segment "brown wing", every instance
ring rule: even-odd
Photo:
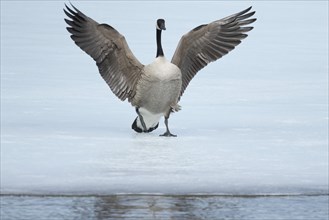
[[[228,53],[241,43],[241,40],[247,37],[245,33],[253,29],[253,27],[243,27],[246,25],[253,23],[257,19],[248,19],[256,13],[254,12],[249,12],[251,8],[250,6],[249,8],[240,12],[208,24],[201,25],[195,28],[183,36],[180,41],[174,54],[171,62],[176,65],[181,69],[183,82],[181,92],[182,95],[189,83],[199,70],[200,70],[208,64],[220,58]]]
[[[78,46],[95,60],[101,75],[116,96],[123,101],[127,98],[130,102],[135,94],[135,87],[143,71],[143,65],[138,61],[129,48],[125,38],[116,30],[112,27],[106,24],[100,24],[88,17],[72,5],[73,10],[66,6],[65,14],[72,20],[65,19],[65,22],[71,27],[67,27],[67,30],[72,34],[71,37]]]

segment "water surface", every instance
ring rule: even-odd
[[[110,219],[214,219],[229,220],[233,219],[246,220],[273,220],[277,219],[286,220],[323,220],[328,219],[328,195],[308,196],[282,196],[222,196],[178,195],[174,196],[166,195],[114,195],[110,196],[64,196],[1,196],[1,219],[5,220],[15,220],[22,219],[26,220],[45,219],[57,220],[66,219],[93,219],[97,220]]]

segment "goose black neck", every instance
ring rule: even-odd
[[[162,30],[156,29],[156,36],[157,48],[157,52],[156,57],[163,56],[164,56],[164,55],[161,42],[161,34]]]

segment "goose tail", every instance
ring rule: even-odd
[[[159,124],[158,122],[155,126],[148,128],[149,129],[145,131],[144,129],[143,131],[143,128],[141,124],[138,116],[137,116],[132,125],[132,129],[134,130],[138,133],[143,133],[143,132],[147,133],[151,132],[156,129],[157,129]]]

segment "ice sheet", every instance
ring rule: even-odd
[[[130,104],[120,102],[110,91],[99,75],[93,60],[76,46],[65,29],[63,3],[58,1],[1,1],[1,193],[76,194],[155,193],[279,194],[286,193],[328,193],[328,2],[323,1],[263,2],[169,2],[86,2],[72,1],[75,6],[97,21],[111,24],[126,36],[129,46],[143,64],[151,63],[156,53],[154,23],[157,18],[162,17],[166,19],[167,30],[163,33],[163,46],[166,57],[170,60],[181,36],[196,26],[221,18],[244,9],[252,5],[258,19],[248,37],[233,52],[199,72],[189,86],[181,101],[183,110],[171,117],[169,122],[172,131],[178,138],[157,137],[165,130],[163,122],[152,134],[136,134],[130,127],[136,115]]]

